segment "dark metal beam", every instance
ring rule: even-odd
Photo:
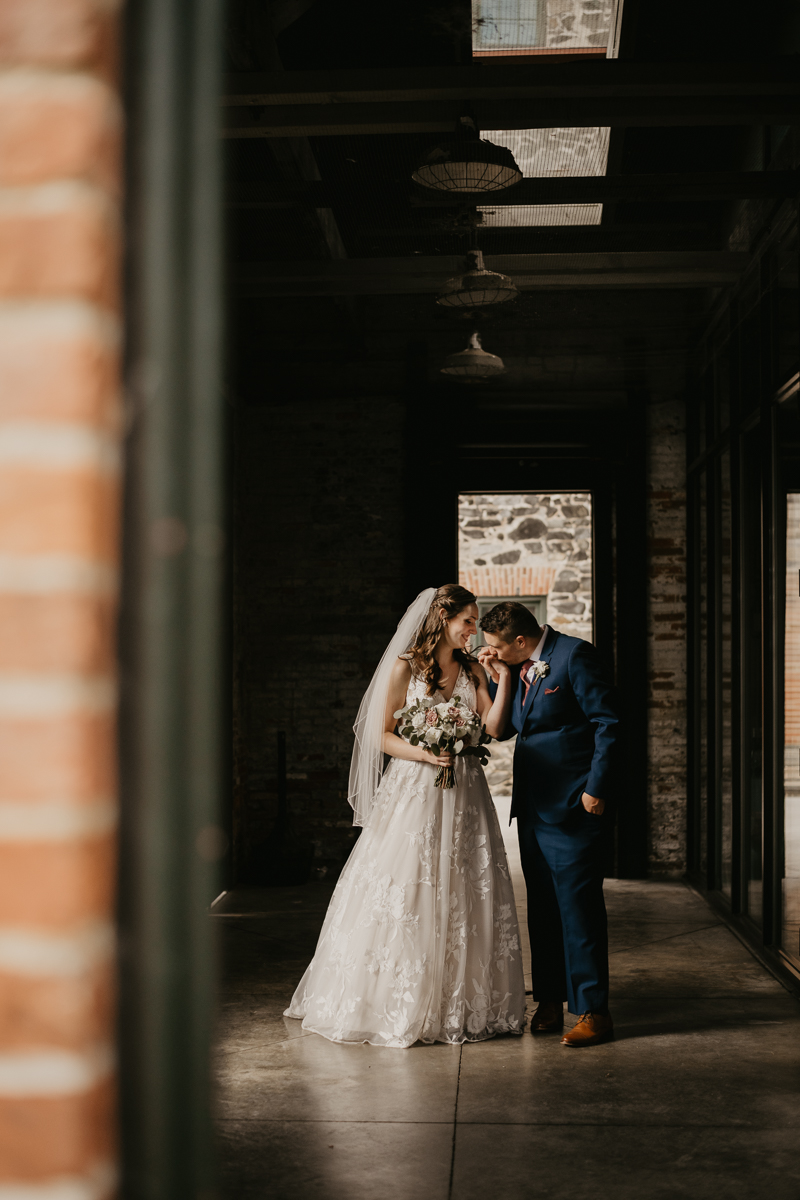
[[[695,96],[677,100],[669,96],[592,97],[542,101],[516,100],[481,100],[470,105],[481,129],[521,129],[594,126],[613,127],[739,126],[796,124],[800,118],[800,97],[766,95],[754,96]],[[236,138],[417,134],[435,134],[452,131],[463,110],[464,101],[439,101],[435,102],[391,102],[378,104],[300,105],[228,108],[223,121],[225,137]]]
[[[750,259],[748,254],[716,251],[668,252],[487,255],[487,267],[511,275],[518,287],[528,289],[616,287],[639,288],[726,286],[735,283]],[[252,297],[303,295],[372,295],[436,293],[447,278],[463,270],[463,258],[455,256],[416,257],[391,259],[353,259],[338,261],[266,262],[239,267],[235,287],[240,295]]]
[[[468,194],[460,197],[415,189],[410,202],[416,207],[433,207],[460,203],[496,207],[537,204],[610,202],[623,200],[638,201],[687,201],[737,198],[790,197],[800,193],[800,171],[750,172],[698,172],[526,179],[514,187],[495,195]]]
[[[765,62],[719,63],[650,63],[607,60],[558,64],[541,60],[512,64],[485,61],[463,66],[386,69],[273,72],[227,75],[223,103],[227,105],[299,105],[457,100],[474,99],[535,99],[588,96],[593,97],[623,95],[690,97],[697,95],[745,96],[752,95],[797,96],[800,90],[796,58],[787,57]]]
[[[566,63],[503,64],[488,60],[463,67],[386,70],[269,73],[233,76],[226,83],[224,128],[227,137],[271,137],[434,132],[450,131],[468,102],[481,129],[512,129],[569,126],[643,126],[791,124],[800,116],[800,74],[793,60],[777,59],[773,62],[732,64],[652,64],[610,60]]]
[[[450,208],[464,205],[498,207],[544,204],[609,202],[624,200],[647,202],[713,200],[796,196],[800,190],[800,171],[746,172],[726,172],[698,172],[582,177],[525,179],[515,186],[498,193],[441,193],[411,186],[409,198],[412,207]],[[351,205],[360,198],[359,192],[351,186],[347,188],[324,182],[290,183],[248,181],[229,185],[226,201],[230,207],[248,209],[271,209]],[[369,194],[372,206],[383,189],[377,182]],[[386,201],[396,199],[397,187],[385,188]]]

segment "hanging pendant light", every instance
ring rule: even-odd
[[[477,382],[504,372],[504,364],[502,359],[483,350],[481,346],[480,336],[477,332],[472,334],[468,348],[448,356],[441,370],[442,374],[459,379],[464,382]]]
[[[445,283],[436,300],[437,304],[450,307],[479,308],[513,299],[518,295],[517,288],[509,277],[487,269],[484,264],[482,252],[478,250],[472,250],[467,253],[467,270],[463,275],[452,278]]]
[[[444,137],[428,151],[425,157],[412,173],[412,180],[426,187],[447,192],[494,192],[508,188],[521,180],[523,176],[510,150],[481,139],[473,120],[469,117],[461,117],[457,125],[455,134]]]

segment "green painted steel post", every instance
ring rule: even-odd
[[[134,1200],[205,1200],[215,1195],[208,1072],[216,970],[207,907],[216,890],[221,837],[222,654],[223,488],[223,419],[220,382],[222,333],[219,140],[220,0],[132,0],[126,11],[125,38],[128,145],[127,174],[127,443],[121,621],[120,625],[122,844],[120,883],[121,977],[120,1031],[123,1195]]]

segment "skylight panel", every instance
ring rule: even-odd
[[[525,206],[507,206],[493,210],[483,209],[484,217],[481,227],[507,227],[583,226],[600,225],[602,218],[602,203],[568,204]]]
[[[579,52],[605,54],[609,45],[617,4],[616,0],[473,0],[473,53],[476,57],[504,54],[551,54]]]
[[[505,130],[483,131],[482,136],[487,140],[510,149],[525,178],[550,178],[584,176],[605,176],[607,168],[610,129],[606,127],[584,128],[549,128],[526,130]],[[484,227],[599,225],[602,218],[602,204],[558,204],[560,205],[480,206]]]

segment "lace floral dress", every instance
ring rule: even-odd
[[[401,1049],[416,1043],[479,1041],[504,1033],[522,1033],[525,999],[516,910],[501,831],[482,768],[475,758],[456,758],[456,787],[447,791],[434,787],[435,766],[393,758],[383,777],[372,812],[336,886],[313,959],[284,1015],[303,1020],[303,1027],[336,1042],[364,1042]],[[454,690],[474,709],[477,692],[463,667]],[[425,694],[424,681],[412,677],[407,694],[408,702]]]

